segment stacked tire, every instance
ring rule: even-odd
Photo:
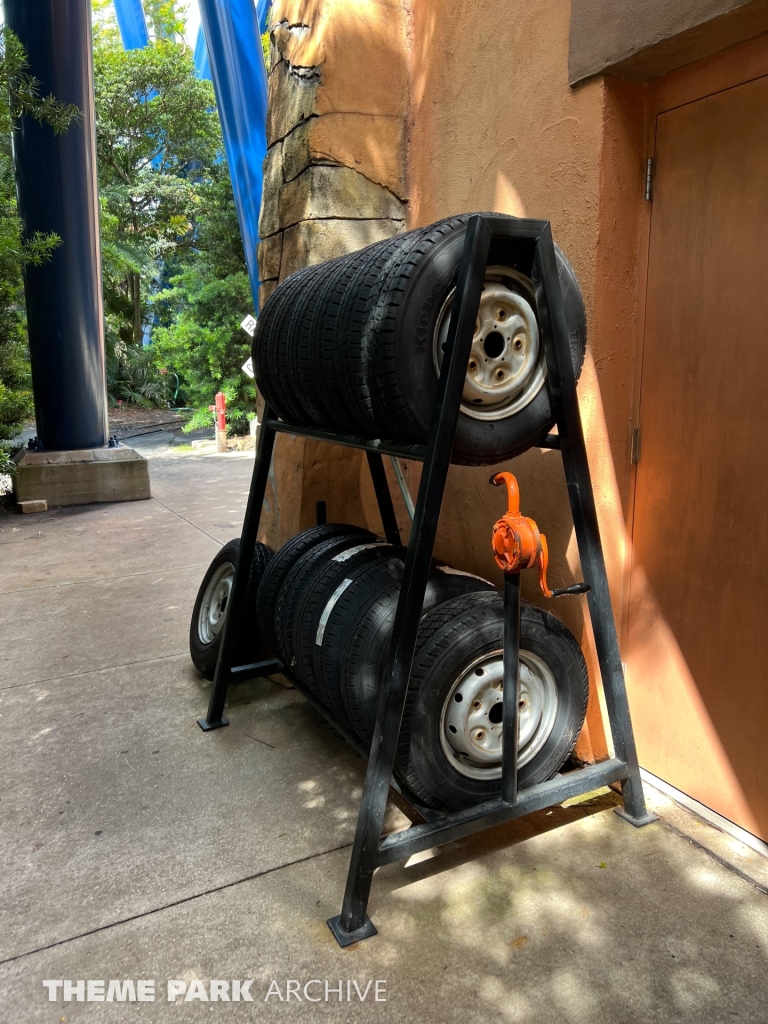
[[[304,531],[280,549],[264,570],[256,601],[259,631],[293,677],[309,689],[367,747],[371,742],[404,569],[405,551],[353,525],[331,524]],[[427,587],[397,754],[396,773],[401,783],[425,806],[463,808],[499,795],[501,778],[501,729],[503,602],[491,582],[434,562]],[[577,641],[560,621],[543,610],[524,604],[522,614],[519,785],[530,786],[554,775],[569,755],[583,723],[587,697],[587,669]]]
[[[390,544],[366,530],[345,524],[326,524],[301,532],[275,553],[257,543],[250,571],[242,627],[236,639],[235,663],[247,664],[271,653],[366,746],[370,746],[403,574],[405,549]],[[503,601],[491,582],[434,562],[427,586],[394,769],[401,784],[423,805],[458,809],[494,798],[500,794],[503,654]],[[521,614],[519,783],[522,788],[551,778],[565,762],[583,725],[588,693],[587,669],[577,641],[558,618],[524,603]],[[190,630],[190,652],[196,668],[211,678],[219,652],[239,549],[239,539],[224,546],[206,572],[195,603]]]
[[[225,544],[213,559],[204,576],[197,594],[190,623],[189,644],[191,660],[199,672],[208,678],[213,677],[223,637],[223,629],[228,612],[240,545],[240,537]],[[257,593],[264,573],[274,553],[267,545],[257,542],[250,567],[243,619],[245,625],[236,638],[235,649],[236,664],[250,664],[256,662],[263,648],[263,640],[257,625]]]
[[[450,218],[295,273],[278,287],[262,309],[252,349],[257,384],[273,413],[294,426],[310,425],[363,436],[425,444],[433,412],[469,215]],[[237,638],[239,659],[250,663],[258,650],[280,658],[288,675],[308,690],[368,747],[371,742],[404,571],[405,551],[363,529],[345,524],[324,524],[298,534],[274,554],[259,544],[251,568],[242,637]],[[428,806],[459,809],[500,796],[504,603],[492,583],[434,562],[427,585],[395,762],[396,776],[414,800]],[[468,465],[492,464],[514,457],[541,441],[553,425],[533,281],[518,269],[516,251],[509,241],[493,241],[466,376],[451,459]],[[577,641],[560,621],[541,609],[524,604],[521,612],[519,786],[531,786],[552,777],[568,758],[584,721],[588,689],[586,665]],[[216,661],[237,554],[237,542],[230,542],[209,567],[196,603],[190,634],[192,658],[199,670],[210,673]],[[580,373],[586,342],[584,303],[571,265],[556,246],[556,260],[575,376]]]
[[[448,219],[377,243],[357,252],[301,270],[287,278],[265,303],[253,342],[253,361],[257,385],[274,412],[289,423],[415,443],[425,443],[434,405],[469,214]],[[539,442],[553,426],[533,281],[516,269],[517,256],[508,241],[494,241],[485,278],[452,457],[454,462],[473,465],[497,463],[516,456]],[[563,253],[556,247],[558,275],[568,328],[574,373],[579,376],[586,343],[586,321],[583,301],[575,274]]]

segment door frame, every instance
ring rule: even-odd
[[[768,76],[768,32],[714,56],[696,62],[669,74],[648,85],[644,101],[645,159],[655,159],[656,128],[657,118],[660,114],[763,77]],[[636,322],[631,400],[630,436],[640,424],[640,414],[645,324],[647,304],[647,289],[653,204],[652,200],[644,203],[641,215],[637,289]],[[636,495],[637,465],[629,464],[626,534],[629,544],[629,556],[625,562],[625,574],[622,588],[626,598],[622,603],[620,630],[621,649],[626,664],[629,656],[628,643],[632,596],[632,573],[634,566],[634,549],[633,538]],[[642,459],[642,434],[640,443]]]

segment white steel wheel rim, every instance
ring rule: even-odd
[[[474,419],[488,421],[502,420],[522,410],[536,397],[544,383],[545,375],[544,355],[533,305],[533,295],[530,281],[512,269],[503,267],[489,267],[486,272],[462,397],[461,413]],[[439,377],[455,293],[455,287],[447,297],[439,314],[434,334],[433,353],[435,367]]]
[[[443,706],[440,723],[440,739],[444,754],[454,769],[466,777],[483,781],[501,778],[503,653],[499,650],[476,659],[461,674],[451,688]],[[520,650],[520,690],[518,768],[525,766],[539,753],[551,735],[557,714],[559,699],[554,675],[543,660],[530,652]]]
[[[215,640],[222,628],[226,617],[234,576],[235,569],[233,563],[223,563],[211,577],[202,600],[198,620],[198,635],[201,643],[206,646]]]

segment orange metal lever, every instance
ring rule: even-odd
[[[539,530],[534,520],[520,514],[520,493],[516,478],[511,472],[502,472],[491,477],[491,482],[497,486],[506,485],[508,498],[508,510],[496,523],[493,529],[492,544],[495,561],[502,571],[515,573],[527,568],[539,567],[539,583],[542,593],[547,597],[558,596],[548,586],[546,578],[548,563],[548,550],[546,538]]]

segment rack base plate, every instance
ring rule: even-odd
[[[614,813],[627,822],[637,828],[650,824],[659,820],[658,816],[655,813],[649,812],[639,818],[631,815],[622,807],[614,807]]]
[[[328,919],[327,923],[332,933],[341,947],[346,947],[377,934],[377,930],[370,919],[366,917],[364,924],[358,929],[351,932],[347,932],[341,928],[341,915]]]
[[[226,717],[222,716],[220,721],[211,723],[204,717],[200,717],[197,719],[197,723],[203,731],[209,731],[229,725],[229,721]]]

